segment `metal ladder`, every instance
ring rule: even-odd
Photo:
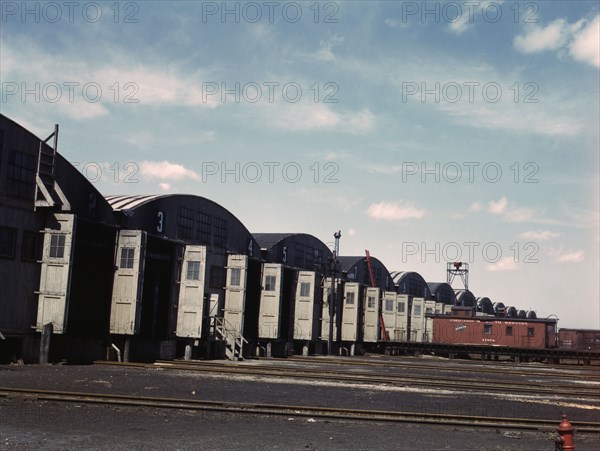
[[[61,207],[61,210],[66,211],[70,210],[70,204],[56,181],[56,176],[55,169],[58,140],[58,124],[56,124],[54,132],[43,141],[40,141],[37,166],[34,209],[41,207],[53,207],[57,205]],[[54,137],[52,147],[48,146],[47,142]]]
[[[244,344],[248,344],[248,341],[233,327],[222,317],[211,316],[211,328],[214,336],[225,343],[225,352],[228,360],[235,361],[239,361],[243,360],[243,350]]]

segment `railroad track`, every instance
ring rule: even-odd
[[[499,368],[486,368],[489,364],[483,364],[479,362],[469,362],[457,364],[449,364],[445,362],[438,364],[408,364],[400,362],[394,362],[387,360],[376,361],[370,362],[363,359],[348,359],[338,358],[293,356],[285,359],[261,358],[268,360],[297,361],[319,363],[348,365],[365,366],[384,367],[410,369],[427,369],[450,372],[463,371],[468,368],[472,371],[475,367],[477,372],[482,373],[491,373],[511,375],[546,376],[550,374],[548,371],[531,371],[531,367],[519,366],[524,370],[510,370]],[[566,376],[574,378],[579,378],[587,380],[592,379],[600,379],[600,369],[568,368],[561,367],[550,367],[561,371],[559,376]]]
[[[4,398],[30,399],[40,401],[68,402],[117,406],[157,408],[155,409],[178,409],[198,411],[211,411],[263,415],[284,415],[290,417],[304,417],[329,419],[428,424],[509,429],[542,430],[546,431],[555,430],[560,420],[555,419],[551,420],[536,419],[439,414],[338,408],[245,403],[136,396],[124,395],[55,391],[31,389],[0,388],[0,396]],[[600,433],[600,423],[570,421],[579,433]]]
[[[600,399],[600,392],[597,387],[588,389],[573,387],[540,385],[527,382],[511,382],[483,381],[476,379],[445,380],[441,381],[439,377],[414,376],[401,376],[389,374],[369,374],[335,370],[280,367],[274,366],[264,367],[197,361],[158,361],[153,364],[135,363],[95,362],[99,364],[130,366],[144,368],[164,368],[187,371],[257,376],[264,376],[309,379],[324,381],[345,382],[369,384],[382,384],[394,386],[415,387],[431,387],[439,389],[471,390],[481,390],[487,392],[515,393],[524,394],[562,396],[593,399]]]

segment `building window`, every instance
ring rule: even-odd
[[[42,245],[42,237],[39,233],[35,232],[27,231],[23,231],[23,240],[22,244],[21,257],[23,261],[36,261],[41,259]]]
[[[311,285],[310,282],[301,282],[300,287],[300,296],[303,297],[309,297],[310,295],[310,289]]]
[[[17,151],[14,151],[9,154],[6,175],[6,189],[8,193],[16,195],[20,197],[29,198],[33,199],[35,184],[35,175],[37,167],[37,160],[36,156]]]
[[[214,218],[214,245],[218,247],[225,248],[227,247],[227,232],[228,226],[226,220],[218,218]]]
[[[127,248],[125,247],[121,249],[120,264],[120,268],[127,269],[133,269],[134,267],[134,261],[135,249],[133,248]]]
[[[433,314],[434,312],[432,308],[428,307],[427,307],[425,311],[426,314]]]
[[[346,305],[354,305],[355,303],[355,293],[351,292],[347,292],[349,293],[346,293]]]
[[[187,270],[186,279],[189,280],[199,280],[200,278],[200,274],[201,262],[197,261],[188,261],[187,264]]]
[[[532,327],[528,327],[527,330],[527,336],[529,337],[533,337],[534,335],[534,328]]]
[[[49,256],[51,258],[64,258],[64,254],[65,246],[66,236],[62,234],[52,234],[50,243]]]
[[[405,303],[403,302],[398,302],[398,304],[397,309],[398,313],[404,313],[405,311]]]
[[[385,310],[389,312],[393,312],[394,306],[394,300],[390,299],[386,299],[385,302]]]
[[[506,326],[506,336],[512,336],[513,334],[513,327],[511,326]]]
[[[265,278],[265,291],[275,291],[276,287],[276,276],[272,275],[267,275]]]
[[[421,305],[414,305],[413,308],[413,316],[421,316]]]
[[[225,269],[219,266],[212,265],[210,269],[209,285],[211,288],[215,288],[222,289],[225,284],[225,278],[226,276]]]
[[[230,285],[232,286],[236,286],[236,287],[241,285],[241,268],[232,268],[230,274]]]
[[[194,236],[194,210],[180,206],[178,210],[177,225],[177,238],[184,240],[192,240]]]
[[[376,300],[375,297],[371,296],[369,296],[367,300],[367,308],[371,309],[375,309],[376,304]]]
[[[492,325],[490,324],[485,324],[484,327],[484,334],[488,335],[492,334]]]
[[[198,212],[196,216],[196,231],[195,240],[202,243],[206,244],[210,244],[211,240],[212,225],[211,216],[200,212]]]
[[[15,255],[16,242],[17,234],[17,230],[13,228],[4,227],[0,227],[0,257],[4,258],[8,258],[12,259]]]

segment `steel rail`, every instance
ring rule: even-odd
[[[432,369],[450,372],[462,371],[468,366],[477,366],[477,371],[483,373],[493,373],[523,375],[524,371],[506,370],[499,368],[485,368],[485,366],[493,364],[483,364],[480,362],[469,362],[457,364],[456,363],[450,364],[446,362],[442,362],[438,365],[426,364],[409,364],[398,362],[387,361],[369,362],[359,358],[355,360],[314,357],[293,356],[284,359],[274,358],[260,358],[260,360],[303,361],[319,363],[365,366],[389,367],[411,369]],[[583,379],[596,378],[600,379],[600,368],[596,369],[587,369],[565,368],[561,367],[548,367],[551,369],[557,369],[561,370],[562,375],[572,377],[580,377]],[[523,368],[528,376],[546,376],[550,373],[539,371],[530,371],[530,368],[520,364],[519,368]]]
[[[310,417],[334,419],[385,422],[394,422],[479,427],[489,427],[509,429],[544,430],[556,429],[558,421],[554,420],[519,418],[476,416],[449,414],[352,409],[329,407],[244,403],[173,398],[145,397],[125,395],[55,391],[32,389],[4,388],[0,387],[0,395],[6,399],[16,398],[40,401],[70,402],[137,407],[179,409],[185,410],[210,411],[264,415],[282,415],[296,417]],[[570,421],[579,433],[600,433],[600,423]]]
[[[578,387],[574,390],[567,388],[563,385],[557,385],[552,387],[512,382],[485,381],[474,379],[462,379],[458,381],[441,380],[435,377],[419,377],[378,374],[352,373],[318,369],[307,369],[280,367],[234,366],[230,364],[221,364],[211,363],[207,365],[203,362],[197,361],[158,361],[154,364],[123,363],[113,362],[97,362],[98,364],[125,365],[143,368],[167,368],[177,370],[259,376],[286,377],[341,382],[348,382],[372,384],[383,384],[395,386],[411,386],[432,387],[445,389],[480,390],[488,392],[492,391],[506,393],[542,394],[564,396],[600,398],[600,391],[596,389],[584,390]]]

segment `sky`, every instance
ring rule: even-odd
[[[559,327],[600,328],[599,190],[599,22],[599,1],[476,1],[202,2],[198,1],[88,2],[1,2],[0,35],[1,112],[44,139],[59,124],[59,150],[104,194],[192,193],[214,200],[236,215],[251,232],[308,232],[332,246],[334,232],[341,230],[340,255],[363,255],[366,248],[392,271],[417,271],[429,282],[446,282],[446,262],[469,262],[469,288],[475,295],[537,313],[539,317],[558,316]]]

